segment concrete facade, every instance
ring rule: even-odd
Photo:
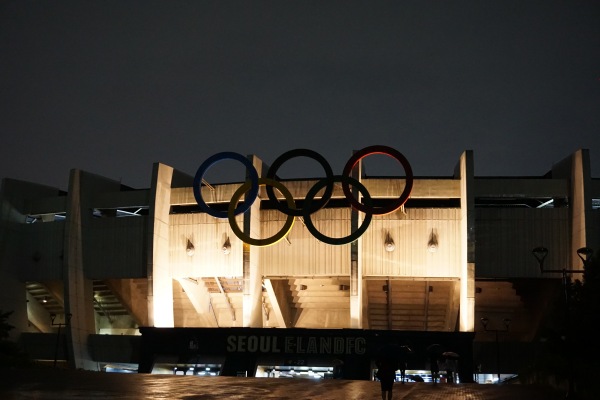
[[[193,177],[159,162],[153,166],[151,188],[133,189],[103,177],[73,169],[68,192],[38,184],[7,179],[2,180],[0,219],[0,309],[13,312],[9,322],[16,327],[11,333],[13,339],[20,340],[35,358],[63,360],[72,368],[99,369],[104,363],[139,363],[135,339],[142,327],[167,328],[263,328],[346,329],[375,331],[464,333],[473,335],[473,363],[492,367],[493,337],[478,323],[483,316],[500,329],[504,319],[511,319],[510,330],[503,334],[504,351],[525,354],[522,349],[535,340],[539,325],[561,277],[542,274],[530,250],[540,245],[550,249],[546,263],[550,268],[582,269],[576,250],[584,246],[600,250],[600,180],[590,177],[589,150],[582,149],[566,157],[542,177],[476,177],[472,151],[463,152],[453,173],[446,177],[415,178],[411,196],[402,208],[387,215],[374,216],[366,232],[352,243],[338,246],[316,240],[301,217],[294,217],[294,225],[284,239],[270,246],[251,246],[236,237],[228,219],[217,218],[200,211],[192,191]],[[349,207],[339,184],[327,206],[310,216],[319,231],[335,238],[357,230],[365,215]],[[262,187],[250,210],[234,218],[240,229],[254,239],[274,236],[289,218],[275,208]],[[406,182],[405,176],[367,177],[354,173],[379,205],[398,196]],[[209,205],[225,211],[240,183],[213,184],[202,186],[202,196]],[[317,179],[281,181],[300,203]],[[510,356],[498,367],[512,372],[523,357]],[[255,156],[248,156],[261,177],[268,168]]]

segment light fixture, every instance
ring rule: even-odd
[[[484,327],[484,329],[487,329],[487,326],[489,322],[489,319],[485,317],[484,317],[480,320],[481,322]]]
[[[532,250],[532,252],[534,256],[537,260],[539,264],[540,271],[543,273],[544,272],[544,268],[543,264],[546,257],[548,253],[548,249],[544,247],[537,247]]]
[[[386,239],[385,237],[384,247],[387,252],[393,252],[395,248],[395,244],[392,238],[389,233],[386,233]]]
[[[229,237],[228,236],[223,244],[222,249],[223,254],[227,255],[230,254],[231,250],[231,245]]]
[[[432,253],[436,252],[438,248],[438,240],[437,235],[432,228],[427,245],[428,250],[431,254]]]
[[[582,247],[577,250],[577,254],[584,264],[585,267],[587,263],[590,259],[591,259],[593,254],[593,250],[591,248],[587,247]]]
[[[47,303],[48,301],[48,297],[46,296],[42,299],[42,303]]]
[[[195,252],[195,248],[193,244],[189,238],[187,241],[186,250],[186,254],[189,256],[193,256]]]

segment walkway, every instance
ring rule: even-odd
[[[368,381],[288,379],[184,376],[136,374],[126,374],[49,369],[37,370],[0,370],[0,399],[7,400],[64,400],[83,399],[152,400],[156,399],[167,400],[262,399],[293,400],[380,400],[379,382]],[[516,384],[505,385],[408,383],[404,384],[396,383],[394,390],[394,400],[466,400],[564,400],[564,394],[533,386]]]

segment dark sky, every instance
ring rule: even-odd
[[[451,176],[462,151],[474,150],[476,176],[542,176],[554,164],[581,147],[591,150],[592,176],[600,179],[600,0],[357,1],[67,1],[0,1],[0,176],[21,179],[66,189],[71,168],[77,168],[118,180],[137,189],[149,187],[153,162],[162,162],[192,175],[204,159],[222,150],[257,155],[268,164],[288,149],[308,148],[323,154],[338,174],[353,150],[376,144],[394,147],[408,158],[416,176]],[[321,174],[316,162],[296,160],[298,177]],[[224,162],[210,169],[223,174],[215,179],[226,179],[240,165]],[[369,175],[400,175],[403,170],[368,170]]]

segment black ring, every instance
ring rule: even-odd
[[[315,151],[308,149],[295,149],[286,152],[281,155],[273,162],[268,171],[266,176],[270,179],[276,179],[276,173],[283,163],[295,157],[308,157],[318,162],[324,169],[328,182],[334,176],[331,166],[324,157]],[[298,216],[303,216],[304,209],[293,208],[289,208],[285,202],[279,201],[275,195],[272,186],[267,185],[266,190],[268,197],[275,205],[278,210],[287,215]],[[323,195],[318,201],[314,203],[314,207],[308,207],[311,214],[324,207],[330,199],[333,193],[333,180],[327,187]]]
[[[357,180],[348,176],[342,175],[336,175],[329,178],[325,178],[318,181],[307,193],[306,198],[305,208],[303,208],[303,216],[305,225],[314,237],[323,242],[334,245],[341,245],[351,243],[360,237],[367,230],[372,218],[372,213],[366,212],[365,217],[361,225],[356,231],[345,237],[337,238],[333,238],[325,235],[318,231],[311,220],[309,211],[313,198],[323,186],[331,184],[335,182],[340,182],[347,185],[353,185],[357,187],[362,194],[366,205],[372,210],[372,199],[369,192],[364,185]]]

